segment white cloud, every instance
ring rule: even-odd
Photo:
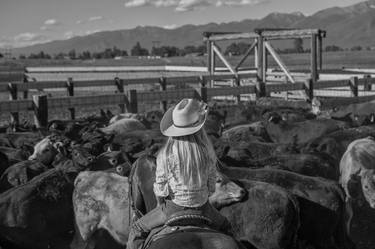
[[[78,20],[77,19],[76,24],[80,24],[85,22],[82,20]]]
[[[200,10],[210,6],[214,6],[218,7],[223,6],[235,6],[254,5],[270,1],[268,0],[125,0],[124,7],[139,7],[144,6],[167,7],[174,7],[176,11],[182,12],[187,11]]]
[[[14,40],[18,42],[18,41],[22,42],[23,41],[31,41],[39,39],[39,38],[43,36],[35,33],[25,32],[27,33],[22,33],[15,36],[14,39]]]
[[[173,29],[177,28],[177,25],[175,24],[169,24],[171,25],[166,25],[162,27],[165,29]]]
[[[64,33],[64,37],[65,39],[69,39],[73,37],[75,35],[73,31],[68,31]]]
[[[252,5],[259,4],[267,1],[265,0],[219,0],[217,1],[216,2],[216,6],[235,6]]]
[[[35,33],[27,32],[23,33],[21,33],[13,37],[1,37],[0,42],[0,47],[21,47],[33,45],[38,43],[42,43],[50,41],[47,36]]]
[[[88,35],[95,33],[103,31],[99,29],[95,29],[97,30],[90,30],[84,31],[86,32],[83,34]]]
[[[147,0],[128,0],[130,1],[125,1],[124,6],[127,7],[138,7],[143,6],[148,4],[150,2]]]
[[[178,5],[175,9],[176,11],[181,12],[197,10],[202,9],[211,5],[213,4],[208,1],[194,0],[181,0]]]
[[[91,17],[87,20],[91,22],[92,21],[96,21],[104,19],[103,18],[103,16],[95,16]]]
[[[48,27],[46,26],[42,26],[41,25],[40,30],[44,30],[42,31],[48,30]]]
[[[44,24],[44,25],[55,26],[53,25],[58,25],[61,23],[55,19],[49,19],[45,21]]]

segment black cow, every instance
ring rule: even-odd
[[[2,175],[6,169],[10,166],[9,160],[7,155],[0,150],[0,175]]]
[[[228,157],[228,156],[221,159],[224,162],[231,166],[251,168],[255,169],[259,168],[272,169],[280,169],[290,171],[301,174],[309,176],[317,176],[325,178],[334,180],[338,180],[339,176],[338,163],[333,160],[335,159],[324,153],[312,153],[308,154],[286,154],[276,155],[269,157],[257,160],[242,158],[242,160],[238,160]]]
[[[55,248],[53,249],[67,248],[72,238],[74,228],[73,223],[74,219],[73,214],[72,202],[73,182],[76,172],[71,172],[67,173],[60,170],[50,169],[25,184],[24,184],[0,194],[0,246],[4,248],[31,248],[40,249]]]
[[[375,122],[375,102],[368,102],[364,103],[358,103],[352,104],[345,106],[341,106],[334,108],[334,109],[330,114],[330,116],[334,119],[343,120],[351,122],[353,126],[361,126],[365,125],[374,124]]]
[[[311,152],[323,152],[328,154],[334,157],[337,162],[340,160],[345,151],[347,147],[352,141],[370,136],[375,137],[375,125],[368,126],[364,126],[342,130],[336,131],[326,135],[320,137],[313,140],[302,146],[301,151],[306,153]]]
[[[6,169],[4,173],[0,176],[0,193],[5,191],[11,188],[24,184],[36,176],[48,170],[48,168],[42,163],[35,160],[26,160],[15,164]]]
[[[25,146],[20,147],[22,148],[14,148],[10,147],[0,146],[0,151],[6,155],[8,157],[10,165],[26,160],[31,156],[33,151],[33,147]]]
[[[306,176],[282,170],[257,169],[231,168],[221,166],[220,171],[232,178],[243,179],[266,182],[272,184],[282,187],[296,196],[300,205],[300,213],[301,227],[299,231],[299,238],[305,240],[310,244],[320,248],[333,248],[338,245],[341,248],[353,248],[353,244],[346,233],[344,215],[345,217],[345,197],[343,192],[338,183],[326,179]]]
[[[95,161],[89,169],[94,171],[101,170],[105,170],[116,169],[113,171],[123,176],[128,176],[130,172],[131,168],[131,163],[130,161],[125,154],[119,151],[109,151],[111,152],[106,152],[98,156]]]
[[[295,139],[298,144],[302,144],[319,137],[337,130],[349,128],[349,125],[345,122],[328,119],[309,120],[307,121],[292,123],[287,122],[282,120],[278,117],[271,117],[266,125],[266,129],[269,136],[273,142],[278,143],[292,143]]]

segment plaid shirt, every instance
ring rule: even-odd
[[[165,168],[165,165],[157,165],[156,170],[156,178],[153,187],[155,195],[161,197],[165,197],[170,196],[171,200],[176,204],[181,206],[190,207],[199,207],[205,204],[208,200],[209,195],[215,191],[216,177],[216,169],[215,165],[210,165],[204,172],[201,176],[202,185],[185,185],[182,180],[180,176],[179,167],[177,160],[173,160],[173,156],[172,155]],[[193,174],[191,175],[195,176],[198,174]]]

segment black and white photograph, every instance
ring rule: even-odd
[[[0,0],[0,249],[375,249],[375,85],[375,23],[375,0],[50,0]]]

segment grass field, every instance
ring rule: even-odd
[[[5,61],[4,59],[0,60],[0,72],[10,68],[19,69],[29,66],[37,67],[35,66],[140,66],[175,65],[198,66],[206,66],[207,59],[206,56],[192,57],[186,56],[188,57],[176,57],[156,59],[141,59],[130,57],[119,60],[110,59],[92,60],[32,60],[28,59],[22,60],[13,60]],[[375,67],[375,50],[371,51],[354,51],[324,52],[323,55],[323,69],[339,69],[343,67]],[[309,69],[310,59],[308,52],[303,54],[280,54],[281,57],[287,66],[294,70],[305,70]],[[232,65],[235,65],[243,57],[239,56],[234,56],[227,58]],[[253,66],[254,57],[250,56],[244,66]],[[269,55],[269,63],[273,68],[276,64]],[[223,66],[219,61],[218,66]]]

